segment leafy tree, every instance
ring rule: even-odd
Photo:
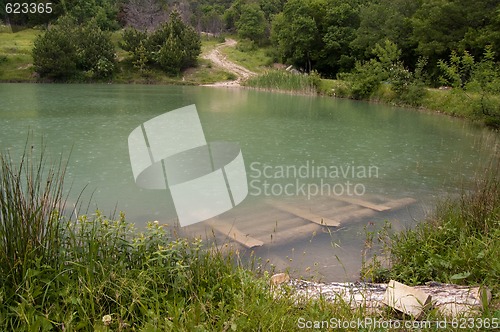
[[[265,17],[268,22],[271,22],[273,16],[283,11],[284,6],[287,1],[285,0],[259,0],[259,5],[261,9],[264,13]]]
[[[199,14],[198,26],[201,31],[212,33],[218,36],[222,32],[224,27],[223,16],[224,8],[221,6],[206,5],[201,7],[201,14]]]
[[[224,17],[223,15],[224,21],[226,26],[225,26],[228,31],[235,31],[236,29],[237,22],[239,21],[242,11],[242,7],[245,3],[245,0],[235,0],[228,9],[224,12]]]
[[[265,18],[264,13],[257,4],[246,4],[241,7],[242,12],[238,20],[236,25],[238,34],[241,38],[246,38],[258,43],[262,42],[265,37],[266,29],[267,24]]]
[[[271,40],[278,50],[283,60],[298,67],[303,68],[308,72],[313,69],[317,69],[325,76],[334,76],[338,71],[350,69],[354,63],[351,50],[350,44],[355,37],[356,30],[359,24],[358,13],[359,6],[356,0],[347,1],[333,0],[290,0],[286,4],[282,13],[274,16],[271,35]]]
[[[317,69],[321,72],[330,74],[331,77],[338,72],[351,70],[353,68],[355,61],[353,54],[351,43],[355,39],[357,29],[359,25],[359,7],[356,1],[346,1],[330,0],[326,9],[326,15],[324,18],[323,26],[319,29],[322,31],[322,41],[324,45],[317,62]]]
[[[367,59],[372,56],[371,51],[377,43],[383,43],[386,38],[392,41],[402,50],[401,59],[407,64],[413,67],[416,63],[417,57],[415,53],[416,43],[412,38],[413,28],[411,18],[420,7],[422,1],[406,0],[381,0],[368,3],[360,8],[359,16],[360,22],[359,28],[357,29],[356,36],[351,45],[360,59]]]
[[[440,59],[445,59],[454,51],[461,53],[466,50],[474,57],[478,59],[482,57],[484,48],[491,44],[495,52],[500,52],[500,34],[498,20],[500,13],[500,3],[496,0],[423,0],[422,5],[412,18],[413,30],[412,38],[417,45],[416,51],[421,55],[429,57],[431,64],[436,65]],[[438,71],[432,73],[434,78],[438,78]]]
[[[312,70],[314,57],[318,50],[316,46],[321,40],[315,18],[317,14],[321,15],[321,12],[314,12],[314,8],[308,0],[290,0],[285,6],[284,11],[274,17],[272,29],[272,38],[273,42],[277,47],[283,60],[300,68],[305,68],[306,72]]]

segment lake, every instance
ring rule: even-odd
[[[220,246],[227,242],[224,231],[244,244],[234,246],[245,256],[251,251],[244,246],[248,238],[262,243],[252,249],[266,267],[273,265],[280,269],[288,269],[296,276],[312,276],[326,280],[355,280],[358,276],[365,235],[364,227],[373,230],[379,228],[386,220],[395,221],[395,228],[409,227],[429,213],[437,199],[458,194],[462,188],[467,188],[475,176],[483,172],[498,144],[496,136],[487,130],[460,119],[384,105],[314,96],[298,96],[227,88],[131,85],[0,84],[0,148],[18,156],[22,151],[29,131],[33,132],[37,143],[43,135],[48,157],[54,158],[71,153],[66,184],[71,185],[69,204],[73,204],[84,187],[84,200],[91,200],[91,210],[98,208],[109,216],[115,211],[125,211],[128,220],[142,226],[148,221],[157,220],[161,223],[175,224],[176,213],[172,198],[166,190],[148,190],[136,185],[132,172],[127,138],[133,130],[150,119],[181,107],[196,105],[206,141],[226,141],[238,143],[244,160],[248,184],[248,194],[241,204],[217,217],[208,230],[205,222],[187,227],[180,232],[210,237],[215,236]],[[337,226],[328,227],[317,224],[323,223]]]

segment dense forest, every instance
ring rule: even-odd
[[[49,15],[43,14],[9,17],[24,24],[36,25],[53,22],[66,13],[81,24],[93,19],[102,30],[114,30],[124,27],[152,31],[168,20],[170,12],[175,9],[179,12],[183,21],[198,30],[217,35],[226,32],[236,33],[242,38],[246,38],[259,45],[272,44],[276,61],[292,64],[305,71],[317,70],[323,77],[335,78],[338,73],[352,71],[358,62],[364,62],[377,57],[375,50],[377,44],[384,46],[388,40],[398,48],[399,60],[404,67],[414,71],[420,61],[426,61],[426,67],[434,84],[442,84],[438,80],[439,61],[449,59],[452,54],[469,55],[477,61],[482,59],[487,49],[494,54],[494,59],[498,61],[500,54],[500,3],[495,0],[308,0],[129,0],[64,0],[54,2],[54,11]]]

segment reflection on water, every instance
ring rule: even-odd
[[[249,182],[249,194],[242,204],[212,221],[213,225],[245,243],[250,238],[264,243],[251,249],[281,269],[289,267],[298,275],[317,275],[326,280],[351,280],[357,278],[366,224],[374,229],[386,220],[397,220],[403,226],[410,225],[427,213],[437,198],[459,192],[488,162],[498,143],[495,136],[486,130],[457,119],[393,107],[330,98],[267,93],[239,89],[126,85],[62,85],[0,84],[0,140],[2,149],[8,148],[14,153],[23,149],[29,129],[44,138],[48,153],[56,157],[62,152],[71,153],[67,182],[72,184],[73,201],[85,185],[87,196],[93,193],[92,209],[98,207],[108,215],[115,209],[125,211],[129,220],[143,225],[148,219],[171,223],[175,218],[175,210],[168,193],[160,190],[146,190],[135,186],[128,155],[127,138],[132,130],[149,119],[174,109],[192,104],[196,104],[207,141],[236,141],[241,147]],[[207,222],[184,231],[204,233]],[[387,206],[403,199],[414,199],[396,207]],[[215,231],[219,244],[228,239]],[[332,227],[321,226],[321,218],[324,224],[339,223]],[[345,201],[345,197],[363,201]],[[242,252],[250,251],[239,245]]]

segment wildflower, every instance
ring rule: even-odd
[[[111,315],[104,315],[102,318],[102,320],[105,326],[107,326],[111,323],[112,319]]]
[[[152,222],[156,225],[159,225],[159,221],[157,220],[156,220]]]

